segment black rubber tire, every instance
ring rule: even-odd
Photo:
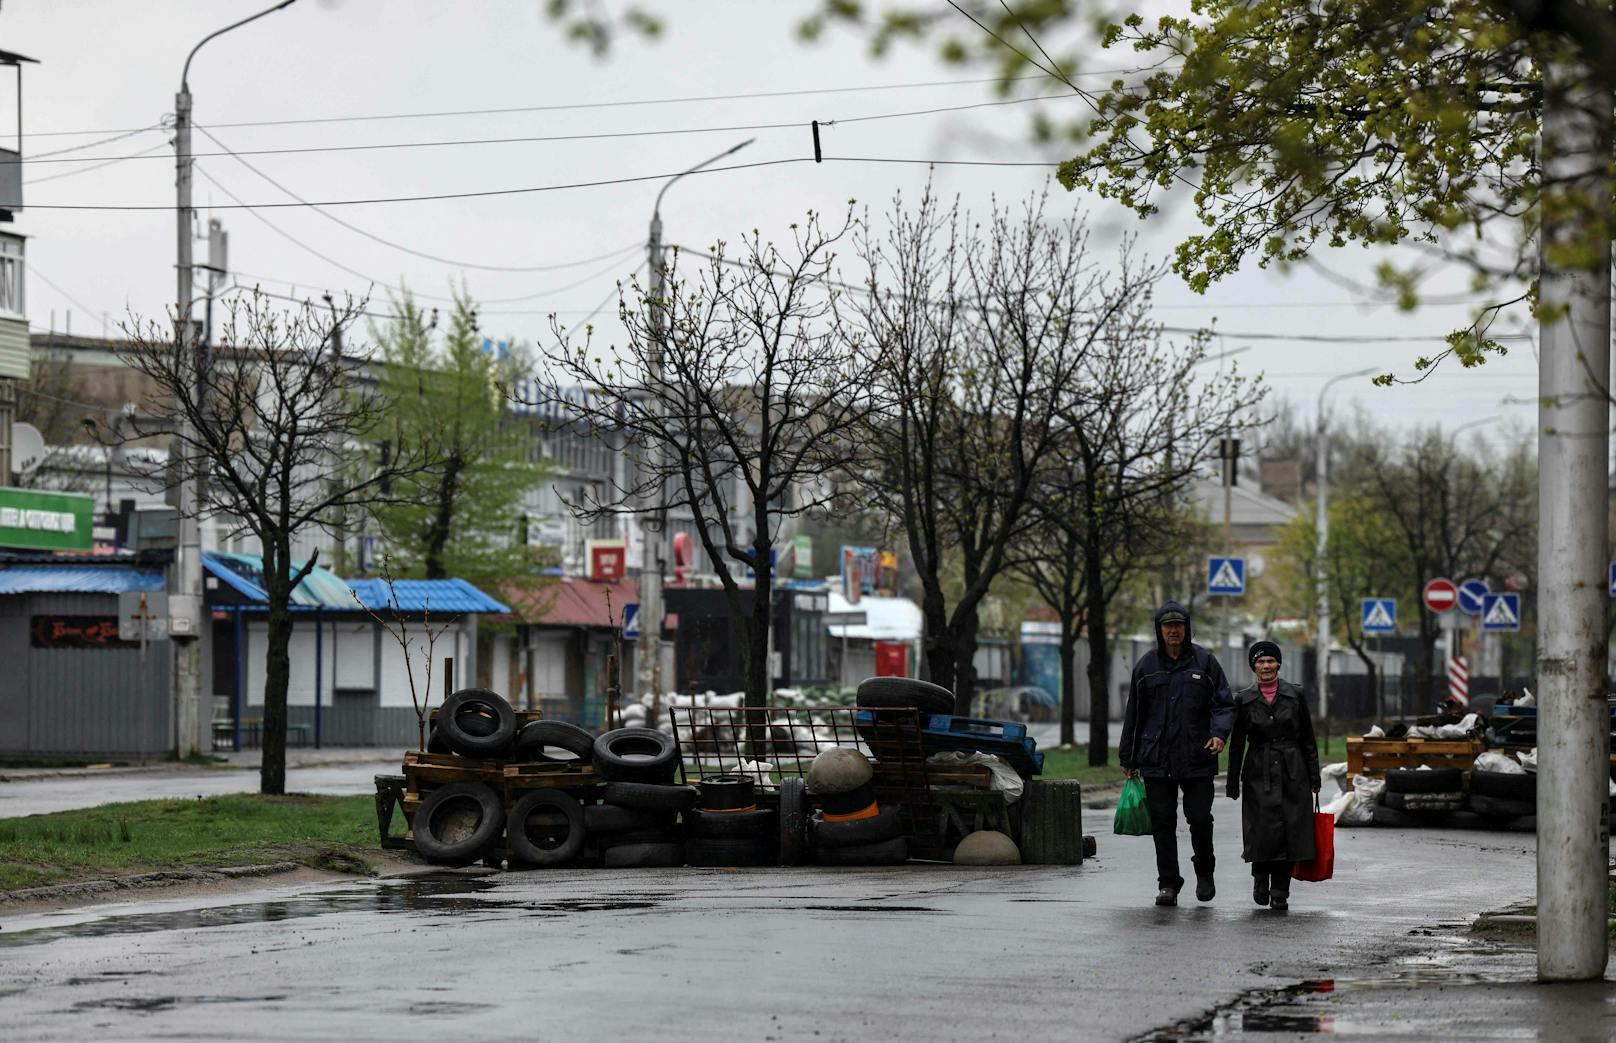
[[[813,802],[825,813],[835,815],[853,814],[869,807],[876,799],[873,779],[852,790],[839,794],[811,795]]]
[[[725,811],[751,807],[757,805],[755,780],[750,775],[718,775],[701,779],[697,785],[698,791],[697,806],[706,810]]]
[[[1472,792],[1469,798],[1468,805],[1473,812],[1490,819],[1506,821],[1528,816],[1535,816],[1536,805],[1534,801],[1513,800]]]
[[[585,763],[591,762],[594,737],[582,728],[566,722],[541,720],[528,723],[520,728],[514,741],[512,759],[519,761],[569,761],[575,758]],[[564,751],[572,757],[558,757],[544,753],[546,748]]]
[[[1465,799],[1464,794],[1459,792],[1444,792],[1440,793],[1424,792],[1398,792],[1386,791],[1382,797],[1381,805],[1402,811],[1420,814],[1446,813],[1458,810],[1464,807]]]
[[[1395,828],[1422,827],[1428,824],[1419,817],[1383,804],[1376,804],[1373,808],[1371,825],[1378,827],[1391,827]]]
[[[1397,769],[1386,773],[1386,793],[1441,793],[1462,792],[1464,787],[1463,770],[1458,768],[1438,768],[1434,769]]]
[[[615,846],[605,851],[602,860],[604,868],[613,869],[678,867],[685,865],[685,845],[678,843],[641,843]]]
[[[813,836],[817,849],[867,846],[892,840],[902,834],[902,828],[897,807],[882,808],[874,817],[841,822],[827,822],[817,815],[811,819]]]
[[[810,841],[808,819],[808,805],[804,779],[789,776],[781,781],[779,796],[779,831],[778,864],[782,866],[793,866],[806,864],[810,857]]]
[[[436,724],[432,724],[429,729],[426,752],[435,754],[448,755],[453,753]]]
[[[444,701],[438,716],[439,729],[450,748],[461,755],[474,758],[491,758],[503,756],[509,749],[516,733],[515,717],[510,705],[503,697],[488,689],[468,688],[455,692]],[[491,719],[494,725],[484,734],[479,734]]]
[[[873,866],[902,864],[908,860],[908,838],[900,837],[878,843],[836,848],[818,848],[815,853],[816,864],[828,866]]]
[[[678,749],[672,736],[652,728],[634,727],[610,730],[593,740],[592,757],[597,774],[605,780],[653,783],[670,783],[677,765]]]
[[[589,805],[584,808],[584,821],[587,834],[616,833],[632,830],[659,829],[671,829],[676,823],[677,813],[670,810],[631,808],[609,804]]]
[[[641,844],[683,844],[686,838],[678,828],[663,827],[663,828],[640,829],[594,835],[590,838],[598,849],[605,851],[618,846]]]
[[[686,814],[686,825],[689,835],[693,838],[711,839],[746,838],[756,839],[775,828],[777,813],[771,809],[762,809],[747,811],[713,812],[697,809]]]
[[[755,840],[740,838],[691,838],[685,845],[686,864],[696,867],[729,867],[764,865],[760,852],[760,846]]]
[[[685,811],[694,806],[696,791],[694,786],[627,782],[610,782],[605,786],[602,798],[606,804],[627,808],[658,810]]]
[[[925,726],[927,717],[934,715],[954,715],[955,701],[953,693],[940,686],[922,680],[899,677],[873,677],[863,681],[857,686],[856,705],[861,708],[875,709],[912,707],[919,711],[921,728]]]
[[[582,853],[586,836],[583,808],[576,799],[564,791],[552,789],[536,789],[522,796],[511,808],[506,823],[507,842],[513,861],[532,866],[560,866],[572,861]],[[543,847],[529,834],[529,821],[532,816],[546,812],[559,814],[565,818],[566,834],[555,846]]]
[[[1471,773],[1469,792],[1473,795],[1513,802],[1530,803],[1535,806],[1537,789],[1536,775],[1529,773],[1517,774],[1476,770]]]
[[[498,793],[485,783],[449,783],[428,793],[415,813],[413,827],[416,851],[425,859],[436,864],[462,866],[476,863],[497,843],[506,824]],[[463,814],[473,809],[476,815],[470,833],[456,840],[445,839],[443,835],[450,814]]]

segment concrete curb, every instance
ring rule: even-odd
[[[145,774],[206,775],[223,772],[244,772],[257,771],[260,765],[250,762],[224,762],[202,765],[167,761],[145,765],[115,765],[68,768],[23,768],[0,771],[0,784],[70,778],[96,778]],[[375,757],[360,755],[329,760],[288,758],[287,769],[343,768],[367,764],[396,765],[402,760],[402,753],[389,752]]]
[[[84,900],[124,891],[162,888],[184,883],[214,882],[273,876],[306,868],[302,863],[289,861],[268,864],[185,870],[170,870],[0,892],[0,905],[19,902]]]

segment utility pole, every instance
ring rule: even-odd
[[[663,575],[662,545],[666,514],[659,479],[654,522],[642,514],[640,519],[641,555],[639,582],[639,609],[640,635],[635,649],[639,691],[659,697],[659,664],[661,647]],[[756,139],[748,139],[670,178],[661,188],[654,203],[648,238],[648,258],[654,347],[649,359],[647,410],[657,410],[656,397],[661,381],[666,330],[665,321],[666,268],[662,254],[662,225],[659,204],[669,188],[681,178],[729,156],[752,143]],[[647,465],[653,474],[659,473],[660,452],[654,444],[647,448]]]
[[[202,712],[204,697],[204,642],[211,644],[211,621],[204,618],[198,486],[194,476],[185,476],[179,485],[178,552],[170,577],[170,630],[174,655],[175,753],[181,756],[193,754],[212,741],[203,734],[210,724]],[[192,140],[191,135],[192,96],[188,84],[188,68],[200,49],[216,37],[291,5],[295,0],[283,1],[207,35],[192,48],[185,62],[175,106],[176,193],[176,280],[175,341],[178,352],[196,351],[194,371],[199,378],[204,371],[208,345],[198,343],[192,328],[193,272]],[[181,447],[193,434],[188,421],[183,421]]]
[[[1608,961],[1608,705],[1605,686],[1607,638],[1603,621],[1608,482],[1611,268],[1609,167],[1616,103],[1610,82],[1587,65],[1547,61],[1542,70],[1540,285],[1538,620],[1539,773],[1537,819],[1538,977],[1542,982],[1602,979]]]
[[[1331,377],[1321,388],[1316,409],[1316,528],[1315,587],[1317,620],[1315,678],[1318,702],[1318,714],[1327,742],[1328,736],[1328,674],[1331,627],[1327,561],[1328,531],[1328,434],[1326,404],[1326,394],[1329,388],[1339,382],[1369,375],[1374,369],[1366,369]]]

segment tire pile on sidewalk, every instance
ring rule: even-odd
[[[1493,767],[1481,767],[1479,763],[1469,771],[1454,767],[1389,770],[1379,779],[1361,775],[1353,778],[1353,789],[1339,798],[1340,808],[1333,805],[1339,826],[1468,828],[1516,832],[1536,832],[1537,775],[1517,767],[1514,771],[1498,770],[1499,761],[1487,761]],[[1616,832],[1616,814],[1610,814],[1608,825]]]

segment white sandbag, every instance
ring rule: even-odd
[[[1378,725],[1373,725],[1364,735],[1365,738],[1385,738],[1385,731]]]
[[[1513,705],[1518,706],[1532,706],[1536,705],[1535,697],[1529,688],[1523,688],[1523,695],[1515,700]]]
[[[1524,774],[1526,770],[1512,757],[1505,753],[1498,751],[1487,751],[1475,757],[1474,764],[1475,770],[1504,774]]]
[[[1534,747],[1529,751],[1519,755],[1520,764],[1525,771],[1529,773],[1536,773],[1538,766],[1538,748]]]
[[[1321,770],[1321,775],[1335,779],[1338,782],[1344,782],[1348,771],[1348,766],[1346,762],[1335,762],[1324,766]]]
[[[1363,797],[1366,803],[1373,804],[1379,802],[1384,792],[1385,786],[1385,780],[1361,775],[1356,775],[1353,779],[1353,791]]]

